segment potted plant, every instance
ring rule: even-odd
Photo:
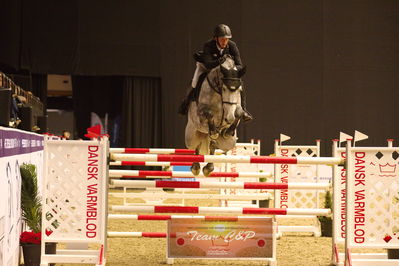
[[[318,216],[318,219],[320,223],[321,229],[321,235],[327,237],[331,237],[332,235],[332,220],[331,215],[329,216]],[[324,199],[324,208],[333,210],[332,209],[332,198],[330,190],[327,190]]]
[[[24,261],[24,265],[28,266],[31,265],[40,265],[41,250],[42,224],[42,209],[41,198],[38,190],[36,166],[32,164],[23,164],[20,168],[22,185],[21,183],[21,202],[22,218],[26,225],[30,230],[22,232],[20,236],[20,244],[23,249]],[[49,243],[46,247],[46,252],[55,254],[56,245],[55,243]],[[47,232],[45,233],[49,234],[52,232]]]

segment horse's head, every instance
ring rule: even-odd
[[[234,61],[231,57],[227,57],[224,63],[220,65],[220,70],[222,74],[222,78],[221,79],[223,83],[222,90],[222,95],[223,107],[225,115],[224,117],[225,121],[229,124],[233,123],[236,117],[240,116],[242,109],[240,105],[240,94],[242,89],[243,83],[241,78],[245,73],[247,67],[242,67],[238,68],[235,66]]]

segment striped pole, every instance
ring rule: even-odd
[[[107,232],[107,237],[112,238],[125,238],[123,237],[130,238],[165,238],[167,237],[167,233],[161,232]]]
[[[158,191],[154,191],[150,192],[128,193],[109,193],[109,195],[114,197],[121,198],[127,198],[154,199],[160,200],[173,199],[196,199],[217,200],[268,200],[273,198],[271,194],[267,192],[258,193],[236,194],[196,194],[188,193],[190,194],[180,193],[169,193]]]
[[[112,238],[166,238],[168,237],[168,233],[162,232],[107,232],[107,237]],[[170,234],[171,239],[172,238],[183,237],[187,236],[187,233],[177,233],[175,232]],[[269,234],[257,234],[254,238],[270,237],[273,235]]]
[[[126,161],[117,161],[113,162],[110,162],[110,165],[113,166],[159,166],[163,167],[172,166],[190,166],[193,164],[190,162],[154,162]]]
[[[183,149],[163,148],[110,148],[110,152],[111,154],[115,153],[132,154],[195,154],[196,152],[195,150],[191,149]],[[214,151],[217,154],[222,154],[225,152],[222,150],[218,149]]]
[[[241,214],[252,214],[275,215],[310,215],[325,216],[330,214],[331,210],[329,209],[313,209],[291,208],[254,208],[232,207],[208,207],[186,206],[129,206],[116,205],[111,206],[111,210],[116,211],[145,212],[143,213],[194,213],[198,214],[209,213],[226,214],[224,213],[240,215]]]
[[[110,153],[114,153],[141,154],[195,154],[195,150],[189,149],[183,149],[163,148],[110,148]]]
[[[223,188],[246,189],[305,189],[320,190],[324,190],[330,187],[330,183],[281,183],[259,182],[223,182],[201,181],[170,181],[158,180],[154,181],[130,180],[112,180],[111,184],[115,186],[120,186],[130,188],[198,188]]]
[[[131,161],[174,162],[202,162],[225,163],[250,163],[273,164],[330,164],[332,165],[344,163],[344,159],[336,157],[285,157],[263,156],[250,156],[228,155],[176,155],[154,154],[111,154],[111,159],[117,161]]]
[[[181,177],[185,178],[190,177],[194,178],[197,177],[207,177],[201,174],[195,176],[192,172],[184,171],[157,171],[135,170],[118,170],[110,169],[109,172],[109,176],[114,178],[131,177]],[[273,176],[271,173],[263,172],[213,172],[208,177],[252,177],[265,178]]]
[[[107,232],[107,237],[112,238],[166,238],[168,237],[168,233],[162,232]],[[175,233],[170,233],[170,237],[173,238],[182,237],[186,237],[188,233],[182,233],[184,232],[179,233],[173,232]],[[257,235],[252,238],[258,239],[256,238],[272,237],[272,234],[257,234]]]
[[[234,221],[245,220],[249,218],[254,219],[259,219],[270,218],[268,217],[262,217],[258,216],[254,217],[244,216],[206,216],[184,215],[140,215],[118,214],[109,214],[108,217],[110,219],[120,219],[141,220],[151,221],[149,220],[157,221],[165,220],[188,219],[198,219],[206,221]]]

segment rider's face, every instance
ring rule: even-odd
[[[227,44],[228,44],[228,40],[230,39],[227,38],[217,37],[217,40],[219,47],[223,49],[226,48]]]

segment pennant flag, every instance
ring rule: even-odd
[[[281,143],[290,139],[291,139],[291,137],[283,134],[280,134],[280,143]]]
[[[96,138],[101,136],[101,125],[98,124],[89,128],[87,128],[87,134],[83,135],[86,137],[89,138]]]
[[[355,131],[354,138],[354,142],[360,141],[363,140],[368,139],[368,136],[356,130]]]
[[[340,143],[344,142],[348,139],[353,139],[353,137],[345,133],[341,132],[340,133],[339,141]]]

